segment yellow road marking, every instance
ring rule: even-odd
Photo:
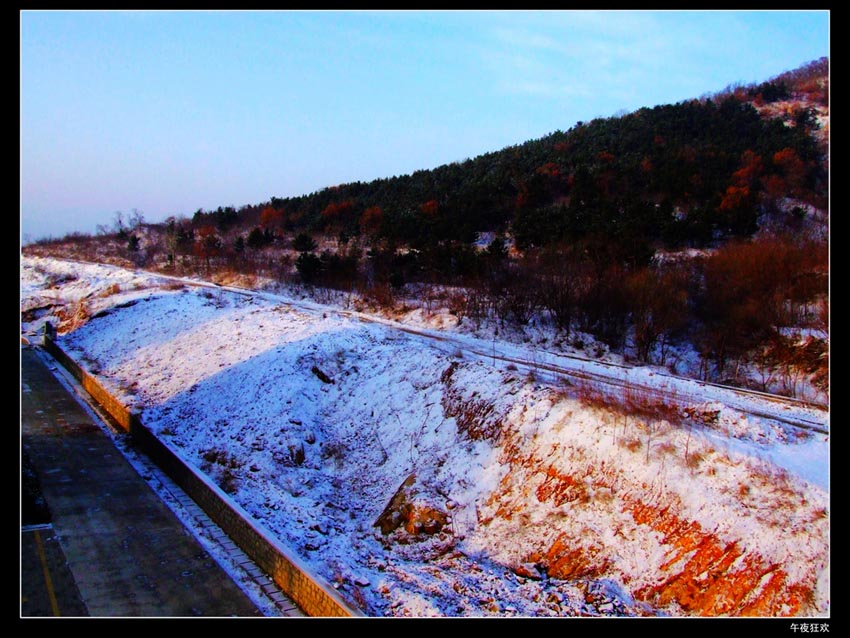
[[[48,594],[54,616],[60,616],[58,604],[46,560],[46,557],[38,529],[34,531],[37,549],[42,566]]]

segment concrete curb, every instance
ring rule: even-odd
[[[281,589],[309,616],[324,617],[357,617],[365,614],[348,605],[326,581],[314,573],[280,544],[273,534],[254,520],[222,490],[207,477],[188,464],[167,444],[156,437],[142,422],[138,413],[130,411],[106,390],[95,377],[86,371],[58,345],[52,327],[45,329],[43,348],[74,376],[86,391],[107,411],[117,424],[132,436],[138,447],[190,496],[219,527],[262,569],[268,573]]]

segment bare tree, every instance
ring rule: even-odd
[[[131,230],[136,231],[144,224],[144,217],[143,213],[139,209],[133,208],[130,215],[128,220],[128,224]]]
[[[120,236],[126,235],[127,229],[124,220],[124,216],[123,212],[119,210],[113,214],[114,222],[113,224],[114,232]]]

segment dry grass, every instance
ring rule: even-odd
[[[828,518],[829,514],[827,507],[820,507],[815,510],[812,515],[811,521],[814,522]]]
[[[204,462],[202,468],[205,472],[215,479],[220,488],[227,493],[232,494],[236,492],[238,486],[241,464],[229,451],[213,448],[202,452],[202,458]]]
[[[75,281],[79,278],[77,275],[67,273],[65,274],[47,273],[46,278],[47,288],[53,289],[58,288],[67,283]]]
[[[690,429],[696,424],[715,426],[719,420],[721,411],[698,405],[685,405],[675,391],[658,393],[645,388],[627,385],[616,392],[606,393],[593,383],[582,381],[573,384],[566,384],[558,391],[564,396],[572,396],[584,405],[607,412],[614,421],[613,434],[615,442],[621,447],[635,452],[645,447],[646,461],[650,463],[650,457],[662,458],[675,455],[681,451],[684,455],[685,466],[694,472],[705,460],[706,452],[690,452],[690,434],[682,450],[665,435],[671,428]],[[655,437],[663,437],[656,444]],[[711,476],[714,472],[713,468],[708,469]]]
[[[623,437],[618,440],[618,445],[632,452],[636,452],[641,449],[642,443],[640,439],[636,437]]]
[[[55,313],[60,325],[56,328],[60,335],[72,331],[88,322],[91,317],[91,313],[88,304],[85,300],[81,300],[73,304],[58,309]]]
[[[121,292],[121,288],[119,284],[113,283],[105,289],[98,294],[98,297],[103,298],[115,295]]]
[[[686,464],[688,468],[693,469],[697,469],[702,463],[706,457],[703,453],[699,452],[694,452],[688,454],[686,458]]]
[[[678,452],[675,444],[669,441],[665,441],[660,443],[655,446],[655,450],[661,455],[674,455]]]

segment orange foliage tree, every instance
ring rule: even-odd
[[[439,206],[437,200],[433,199],[428,201],[427,201],[420,205],[420,210],[422,214],[426,217],[431,218],[436,217],[439,210]]]
[[[214,226],[210,225],[206,225],[197,230],[197,237],[194,247],[194,255],[205,260],[206,268],[209,273],[211,267],[210,259],[221,254],[222,246],[222,242]]]
[[[732,212],[749,205],[752,201],[750,188],[747,186],[742,186],[730,185],[726,190],[720,204],[719,209],[724,212]]]
[[[735,185],[753,188],[758,184],[760,178],[764,171],[764,166],[761,156],[748,149],[743,153],[740,168],[732,175],[732,180]]]
[[[792,148],[785,148],[773,154],[773,164],[777,167],[784,178],[790,190],[792,195],[798,196],[802,190],[804,185],[807,171],[806,164]]]
[[[378,206],[373,206],[366,209],[361,216],[359,225],[362,232],[373,237],[379,235],[383,222],[383,217],[384,217],[382,208]]]
[[[267,206],[261,211],[260,220],[260,224],[263,229],[274,231],[283,228],[285,217],[283,210],[271,206]]]
[[[723,219],[731,231],[736,234],[747,234],[755,230],[757,194],[761,186],[761,182],[764,171],[764,164],[761,156],[751,150],[747,150],[742,154],[740,166],[732,175],[731,182],[722,196],[718,209]]]
[[[340,202],[333,202],[327,205],[321,212],[321,217],[326,227],[342,226],[346,224],[349,220],[354,211],[355,207],[353,200],[347,200]]]

